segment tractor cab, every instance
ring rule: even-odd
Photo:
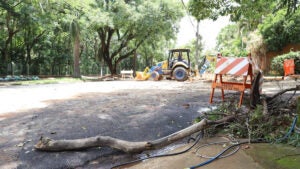
[[[188,49],[171,49],[170,51],[169,49],[168,64],[168,69],[172,69],[178,66],[181,66],[186,68],[187,69],[191,68],[190,67],[190,59],[189,54],[190,50]]]
[[[169,54],[167,64],[168,62],[167,70],[164,70],[164,74],[168,77],[166,78],[172,79],[172,78],[178,81],[186,81],[190,73],[190,59],[189,52],[190,54],[190,49],[171,49],[170,51],[169,49]]]

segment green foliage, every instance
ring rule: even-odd
[[[275,139],[275,136],[273,132],[276,131],[277,127],[275,123],[276,119],[277,118],[271,117],[265,117],[263,114],[263,108],[260,104],[253,112],[250,112],[248,123],[248,134],[252,140],[253,139],[262,138],[270,141]]]
[[[282,48],[288,44],[291,44],[300,43],[300,10],[297,10],[294,14],[287,18],[286,17],[286,10],[281,10],[274,14],[269,14],[261,25],[259,25],[259,29],[261,33],[263,36],[264,40],[267,45],[269,51],[278,51],[282,50]]]
[[[275,8],[277,4],[277,0],[271,0],[267,1],[263,0],[242,0],[244,1],[236,0],[206,0],[202,1],[194,0],[189,0],[189,10],[192,16],[193,16],[198,20],[202,20],[207,18],[216,19],[220,16],[230,16],[231,21],[238,22],[243,21],[247,21],[247,29],[251,30],[255,30],[258,24],[261,23],[262,17],[263,16],[270,13]]]
[[[207,72],[212,73],[214,73],[216,68],[216,62],[210,62],[210,64],[207,70]]]
[[[243,36],[241,36],[242,32],[239,28],[238,25],[239,24],[231,24],[227,26],[221,29],[221,30],[217,37],[217,48],[222,55],[225,56],[235,56],[240,57],[244,56],[245,57],[250,52],[247,52],[245,48],[246,48],[245,42],[243,42]]]
[[[300,134],[298,133],[292,133],[292,134],[287,140],[287,144],[292,145],[290,146],[300,147]]]
[[[191,53],[190,51],[190,57],[192,65],[193,64],[192,66],[193,68],[196,63],[197,65],[196,50],[196,39],[193,39],[186,44],[180,47],[181,48],[182,48],[190,49]],[[199,40],[198,44],[199,42],[198,47],[199,52],[200,54],[202,50],[203,52],[204,44],[202,41],[202,37],[203,36],[199,35]],[[200,63],[202,59],[201,58],[197,58],[201,60],[199,61]]]
[[[7,0],[0,3],[0,74],[5,75],[11,73],[8,66],[12,61],[17,64],[24,65],[30,65],[30,74],[36,74],[69,75],[73,73],[73,66],[78,68],[78,59],[74,61],[73,58],[80,58],[80,69],[83,74],[99,73],[100,67],[113,66],[112,71],[116,71],[119,65],[124,59],[132,56],[136,51],[138,55],[138,63],[151,62],[156,60],[160,61],[165,56],[164,51],[168,48],[165,44],[174,38],[178,30],[178,22],[183,14],[182,10],[178,4],[168,0],[142,1],[138,0],[134,1],[116,0],[118,1],[101,1],[89,0],[81,1],[75,0],[63,1],[59,0],[19,1]],[[26,74],[26,69],[18,71],[21,74]],[[144,49],[138,50],[142,45]],[[105,33],[101,34],[102,29]]]
[[[300,95],[298,98],[297,96],[296,103],[296,115],[298,115],[297,127],[298,126],[300,126],[300,119],[299,121],[300,117]]]
[[[263,113],[263,106],[259,105],[253,110],[250,110],[248,113],[244,112],[243,108],[238,108],[236,102],[227,102],[222,104],[216,109],[202,114],[202,116],[198,117],[194,120],[195,123],[201,121],[202,117],[213,121],[218,120],[226,116],[232,115],[236,115],[235,120],[229,123],[219,124],[215,126],[212,126],[205,132],[210,135],[218,132],[228,134],[238,138],[261,139],[266,140],[270,142],[278,142],[278,141],[289,144],[295,146],[300,146],[299,134],[293,132],[288,139],[284,140],[280,140],[288,131],[292,123],[293,119],[290,115],[286,114],[272,115]]]
[[[215,10],[220,9],[221,6],[224,5],[223,1],[217,0],[211,1],[213,0],[200,0],[202,1],[196,0],[190,0],[188,4],[188,8],[191,15],[195,17],[197,21],[203,20],[208,18],[217,19],[217,14],[216,16]]]
[[[68,75],[73,73],[74,67],[78,67],[78,59],[75,62],[72,58],[80,58],[80,69],[83,74],[99,72],[100,67],[108,66],[113,74],[117,72],[121,65],[133,65],[131,57],[137,53],[137,68],[141,70],[146,66],[150,66],[154,62],[164,60],[166,56],[165,51],[170,48],[178,30],[178,23],[183,14],[182,5],[173,0],[165,0],[143,1],[139,0],[129,1],[123,0],[105,1],[87,0],[83,1],[73,0],[64,1],[58,0],[41,0],[37,1],[27,0],[21,1],[8,0],[0,2],[0,75],[6,75],[12,73],[8,65],[13,62],[21,66],[17,74],[26,74],[28,64],[30,74],[41,74]],[[198,21],[208,18],[215,19],[220,15],[230,15],[232,20],[238,22],[234,29],[225,31],[220,37],[219,43],[221,51],[224,55],[246,56],[243,38],[247,36],[248,32],[254,30],[258,24],[264,21],[262,17],[268,16],[265,20],[270,21],[261,27],[271,47],[278,49],[286,43],[294,43],[299,42],[299,18],[298,0],[286,0],[282,1],[272,0],[268,1],[262,0],[226,0],[202,1],[190,0],[188,6],[189,11]],[[277,6],[278,11],[276,15],[267,15]],[[76,53],[73,57],[73,44]],[[286,11],[291,13],[287,18]]]
[[[297,10],[300,3],[300,1],[298,0],[282,0],[280,1],[279,1],[275,10],[275,11],[279,10],[283,8],[286,8],[287,10],[286,15],[288,16],[292,14]]]
[[[100,50],[97,56],[99,60],[103,59],[109,67],[112,74],[116,74],[118,64],[123,60],[131,56],[144,44],[148,44],[156,48],[160,41],[168,40],[172,39],[177,31],[177,23],[183,14],[178,5],[170,1],[141,1],[129,2],[120,0],[118,1],[110,1],[106,3],[93,3],[92,14],[88,17],[91,22],[91,26],[98,34],[100,41]],[[103,18],[100,21],[99,18]]]
[[[276,71],[274,72],[278,72],[279,75],[284,75],[284,71],[283,66],[284,60],[289,59],[294,59],[295,67],[295,73],[298,74],[300,73],[300,52],[289,52],[289,53],[275,57],[276,58],[272,59],[271,64],[271,70]]]
[[[262,17],[272,12],[272,8],[273,10],[276,5],[276,0],[267,0],[269,1],[263,0],[254,0],[256,1],[250,0],[244,0],[242,1],[238,0],[234,0],[234,3],[231,3],[230,7],[225,11],[225,13],[230,15],[231,22],[232,21],[237,22],[242,22],[240,21],[247,23],[247,29],[251,31],[255,30],[257,27],[257,25],[261,23],[262,19]]]
[[[238,25],[235,29],[231,28],[236,35],[241,34],[239,38],[235,37],[227,38],[229,41],[223,41],[224,33],[229,37],[234,34],[225,31],[220,33],[223,37],[219,37],[218,44],[220,49],[224,55],[229,55],[244,56],[249,52],[244,49],[246,45],[242,45],[248,40],[246,38],[250,32],[255,31],[260,24],[262,25],[260,29],[267,44],[269,50],[274,51],[281,50],[284,45],[291,43],[299,43],[299,33],[300,29],[299,22],[299,11],[298,7],[300,3],[299,0],[284,0],[280,1],[276,0],[242,0],[244,1],[236,0],[230,0],[222,1],[218,0],[210,1],[200,1],[194,0],[189,2],[189,12],[198,20],[202,20],[208,18],[216,19],[219,15],[226,16],[230,16],[230,20],[234,22]],[[245,38],[245,41],[241,40]]]
[[[209,111],[204,113],[203,116],[199,117],[197,117],[196,121],[204,117],[210,120],[217,120],[221,118],[226,115],[231,115],[229,114],[238,110],[238,109],[237,105],[233,102],[224,102],[224,103],[219,105],[217,108],[213,109],[213,108]]]
[[[253,139],[265,139],[265,140],[273,142],[279,138],[282,137],[282,133],[285,133],[285,129],[289,127],[290,122],[290,118],[286,116],[282,117],[278,117],[272,116],[268,117],[264,115],[263,116],[262,110],[263,112],[262,106],[258,106],[254,111],[249,112],[249,117],[246,119],[229,124],[227,128],[224,130],[237,137]]]
[[[193,123],[197,123],[201,121],[201,118],[200,117],[196,117],[193,122]]]

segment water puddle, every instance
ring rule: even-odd
[[[163,155],[167,154],[171,154],[173,152],[170,152],[176,149],[185,145],[184,143],[180,143],[178,144],[172,144],[168,146],[164,147],[162,149],[154,150],[150,151],[152,152],[146,152],[138,155],[138,158],[141,159],[145,159],[150,157]]]
[[[216,107],[218,106],[210,106],[208,107],[203,107],[198,109],[197,112],[201,114],[204,112],[207,112],[212,111],[218,108]]]

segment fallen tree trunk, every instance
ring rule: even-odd
[[[160,148],[175,142],[191,135],[213,125],[225,123],[230,122],[236,118],[236,115],[230,115],[218,120],[214,121],[210,121],[206,119],[202,119],[199,123],[197,123],[177,132],[162,138],[156,140],[150,141],[132,142],[111,137],[107,136],[101,136],[101,135],[93,137],[80,139],[68,140],[54,140],[47,138],[41,137],[40,141],[35,145],[35,149],[43,151],[61,151],[76,150],[80,150],[95,147],[109,147],[123,151],[129,153],[137,153],[148,150],[152,150]],[[272,97],[273,99],[284,93],[288,91],[293,91],[300,90],[299,84],[296,88],[288,89],[280,92]],[[264,107],[268,108],[267,107],[267,103],[264,103]]]
[[[175,142],[202,130],[211,125],[215,124],[219,124],[230,121],[235,118],[233,116],[229,116],[217,121],[211,121],[204,119],[197,123],[177,132],[162,138],[152,141],[132,142],[106,136],[101,136],[101,135],[93,137],[80,139],[68,140],[54,140],[47,138],[41,137],[40,141],[35,145],[35,149],[45,151],[59,151],[76,150],[80,150],[95,147],[109,147],[123,151],[129,153],[138,153],[147,150],[152,150],[160,148]]]

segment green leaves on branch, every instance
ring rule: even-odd
[[[80,63],[84,63],[96,65],[106,63],[110,68],[113,74],[115,74],[119,63],[124,59],[138,53],[136,53],[141,45],[150,50],[162,50],[159,52],[152,52],[148,58],[156,57],[157,53],[161,53],[164,49],[166,42],[174,39],[178,29],[178,23],[183,14],[181,7],[175,0],[155,0],[151,1],[133,0],[87,0],[83,1],[73,0],[64,1],[58,0],[25,0],[21,1],[7,0],[0,3],[0,28],[0,49],[0,74],[6,74],[8,69],[6,67],[7,63],[12,61],[22,64],[29,64],[32,69],[31,73],[38,74],[72,74],[72,54],[74,50],[72,46],[76,46],[76,57],[80,55]]]
[[[277,5],[275,9],[275,13],[276,12],[281,9],[287,9],[286,14],[286,16],[288,16],[294,13],[295,13],[298,8],[299,4],[300,6],[300,1],[298,0],[280,0]]]
[[[259,27],[259,29],[261,33],[262,34],[269,51],[279,51],[283,49],[283,47],[289,44],[295,44],[300,43],[300,10],[297,10],[294,14],[287,18],[285,16],[286,10],[281,10],[275,14],[271,14],[266,17],[264,21]]]
[[[116,74],[118,64],[123,60],[134,54],[142,44],[146,43],[154,44],[162,40],[169,40],[175,37],[175,33],[177,32],[177,23],[183,14],[178,5],[172,1],[130,1],[119,0],[115,1],[108,1],[101,3],[93,3],[92,14],[88,17],[93,28],[97,33],[101,42],[99,50],[98,58],[100,61],[102,57],[107,64],[112,74]]]
[[[226,3],[228,1],[216,0],[190,0],[188,4],[188,9],[191,15],[194,16],[197,21],[203,20],[209,18],[216,20],[218,16],[218,10],[220,10],[222,6],[223,7],[227,6]]]
[[[242,30],[240,29],[238,24],[231,24],[221,29],[221,30],[217,37],[217,47],[218,51],[222,53],[223,56],[234,56],[245,57],[250,52],[247,52],[245,48],[246,46],[246,42],[244,42],[242,34]]]

